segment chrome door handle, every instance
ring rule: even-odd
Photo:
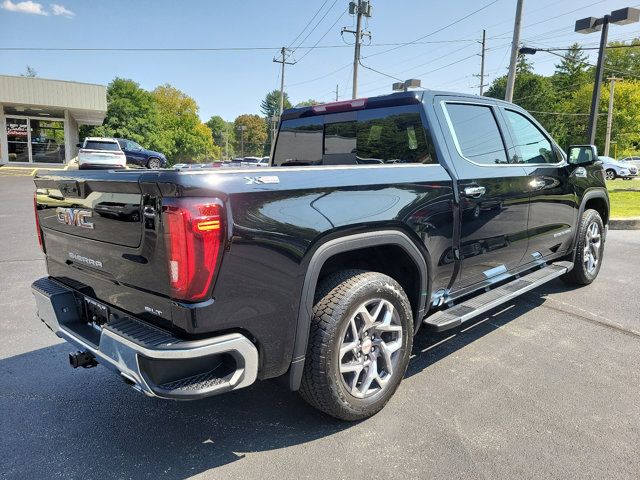
[[[529,185],[534,189],[541,189],[545,187],[546,183],[543,179],[535,178],[530,181]]]
[[[464,190],[465,195],[469,197],[476,198],[477,198],[485,194],[486,190],[486,188],[481,186],[475,186],[473,187],[465,187]]]
[[[576,177],[582,178],[586,178],[587,176],[587,170],[583,167],[579,167],[574,170],[573,175]]]

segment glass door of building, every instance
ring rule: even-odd
[[[8,158],[10,162],[30,162],[30,156],[29,127],[27,118],[16,118],[6,117],[6,123],[8,146]]]
[[[64,163],[65,159],[64,130],[64,121],[36,119],[29,119],[30,127],[31,162],[58,163]]]

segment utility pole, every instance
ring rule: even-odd
[[[280,95],[279,110],[278,115],[282,114],[284,107],[284,87],[285,69],[285,65],[292,65],[297,62],[287,62],[286,57],[287,52],[290,50],[285,47],[281,47],[281,59],[274,58],[273,62],[277,63],[281,63],[281,74],[280,91]]]
[[[229,150],[228,141],[229,137],[228,126],[226,126],[225,131],[226,129],[225,136],[225,146],[226,156],[226,160],[229,160]]]
[[[513,94],[515,83],[517,61],[520,39],[521,22],[522,18],[523,0],[518,0],[517,3],[513,34],[511,52],[510,63],[506,87],[505,100],[509,102],[513,101]]]
[[[241,157],[244,158],[244,133],[247,128],[245,125],[241,125],[239,128],[239,129],[241,133]]]
[[[372,7],[369,0],[357,0],[349,2],[349,13],[357,15],[356,26],[356,31],[350,30],[345,27],[342,28],[341,33],[347,32],[355,35],[353,70],[353,76],[352,97],[353,99],[357,98],[358,66],[359,68],[361,41],[364,36],[372,37],[369,31],[362,31],[362,17],[370,18],[372,14]]]
[[[606,131],[604,151],[604,156],[609,156],[610,142],[612,123],[614,100],[614,96],[615,84],[616,80],[622,80],[621,78],[609,77],[608,79],[610,82],[610,92],[608,109],[607,118]]]
[[[338,101],[338,84],[336,84],[335,97],[335,101]]]
[[[485,85],[484,83],[485,73],[484,74],[485,68],[485,64],[486,42],[486,30],[483,29],[482,39],[481,44],[481,64],[480,75],[473,75],[479,78],[480,82],[479,87],[479,95],[482,96],[483,94],[483,89]]]

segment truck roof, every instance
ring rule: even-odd
[[[423,103],[428,101],[437,95],[451,96],[471,98],[480,98],[506,104],[513,105],[508,102],[490,97],[482,97],[478,95],[447,91],[425,90],[421,91],[399,92],[385,95],[334,102],[311,106],[287,109],[282,112],[282,120],[288,120],[292,119],[340,112],[360,110]]]

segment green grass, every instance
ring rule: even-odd
[[[609,192],[611,207],[611,218],[619,218],[640,217],[640,180],[618,180],[607,181],[607,187]]]

